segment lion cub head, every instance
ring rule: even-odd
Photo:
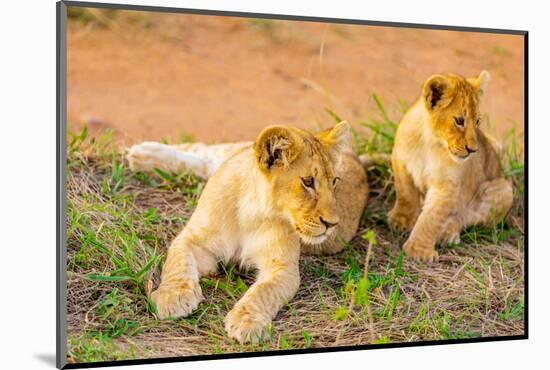
[[[288,219],[300,236],[303,242],[310,244],[317,244],[321,243],[334,232],[336,225],[340,222],[335,195],[339,179],[335,174],[335,167],[339,160],[342,150],[348,146],[348,125],[345,121],[330,129],[315,135],[296,128],[284,126],[272,126],[263,130],[254,143],[254,151],[259,169],[266,177],[270,185],[270,196],[281,215]]]
[[[482,71],[478,77],[466,78],[452,74],[442,74],[434,75],[427,79],[423,87],[422,98],[430,118],[430,124],[433,132],[448,149],[453,159],[460,162],[466,160],[478,150],[477,131],[481,121],[481,117],[479,108],[481,98],[487,87],[489,80],[489,75],[488,71]]]

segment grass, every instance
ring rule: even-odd
[[[285,21],[277,21],[266,19],[252,18],[247,20],[247,25],[251,31],[260,35],[270,42],[276,45],[280,44],[285,41],[294,41],[303,39],[304,35],[295,27],[293,23]]]
[[[463,232],[461,245],[440,247],[440,262],[431,266],[406,259],[400,248],[408,235],[388,229],[386,214],[395,199],[390,169],[384,163],[373,165],[369,170],[370,199],[357,234],[342,253],[332,256],[303,256],[300,264],[302,283],[297,294],[277,315],[269,332],[269,338],[255,345],[242,345],[228,338],[224,330],[223,318],[253,282],[254,272],[240,271],[234,266],[221,264],[218,274],[202,278],[201,283],[205,299],[194,313],[187,318],[161,321],[155,318],[155,309],[148,297],[158,283],[168,244],[184,226],[195,208],[204,183],[190,174],[169,174],[159,170],[153,175],[130,172],[122,154],[113,145],[112,134],[108,132],[97,138],[90,138],[86,130],[68,136],[67,163],[68,361],[72,363],[140,358],[343,346],[522,334],[524,330],[524,202],[522,150],[516,141],[519,136],[515,128],[505,138],[502,166],[516,188],[513,208],[506,219],[490,228],[472,227]],[[392,115],[402,113],[403,105],[389,112],[377,96],[372,101],[377,110],[375,116],[355,125],[354,146],[359,153],[390,153],[397,124]],[[329,119],[342,120],[336,113],[328,111]]]
[[[84,24],[96,24],[103,27],[109,27],[112,23],[113,19],[116,17],[119,12],[118,10],[108,9],[102,9],[79,7],[75,7],[69,6],[67,9],[67,13],[68,19],[73,21],[80,22]]]

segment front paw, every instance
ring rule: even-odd
[[[416,221],[416,215],[409,212],[405,212],[400,209],[394,208],[388,213],[388,219],[391,227],[402,230],[407,231],[411,231],[413,228]]]
[[[435,243],[423,243],[415,239],[409,238],[403,246],[403,250],[404,250],[407,256],[419,261],[430,262],[437,262],[439,257],[437,252],[435,249]]]
[[[157,316],[159,319],[183,317],[189,315],[192,311],[196,309],[203,298],[200,287],[197,283],[191,282],[185,282],[185,283],[162,285],[155,291],[151,295],[151,300],[155,303],[157,310]]]
[[[227,315],[225,319],[225,328],[229,336],[235,339],[241,343],[251,342],[256,343],[265,337],[267,329],[271,322],[270,319],[252,310],[245,304],[237,304]]]

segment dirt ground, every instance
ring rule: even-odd
[[[191,137],[201,141],[218,142],[251,139],[266,125],[285,123],[307,128],[327,125],[333,122],[324,109],[329,108],[355,125],[374,114],[375,106],[371,96],[375,92],[390,109],[390,114],[399,119],[399,105],[413,103],[423,81],[432,74],[447,71],[469,76],[478,74],[483,68],[491,72],[492,80],[483,106],[498,134],[505,133],[515,121],[521,131],[524,124],[523,38],[519,36],[319,23],[260,20],[243,18],[133,12],[98,14],[93,20],[72,19],[69,23],[68,46],[68,107],[69,127],[78,130],[87,123],[91,132],[113,128],[120,143],[127,145],[138,141],[166,139],[176,141]]]

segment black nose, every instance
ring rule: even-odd
[[[477,149],[472,149],[470,148],[466,145],[465,147],[468,152],[468,154],[469,154],[477,152]]]
[[[320,220],[322,224],[324,224],[327,229],[328,229],[337,225],[339,223],[335,222],[337,223],[331,223],[326,221],[321,217],[320,216]]]

